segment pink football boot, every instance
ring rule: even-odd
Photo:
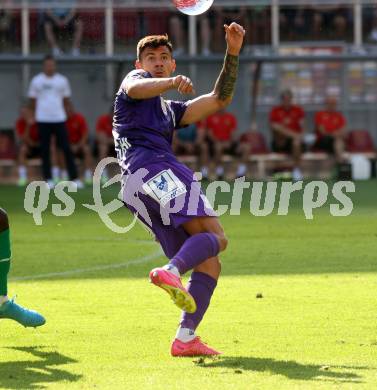
[[[182,310],[188,313],[194,313],[196,310],[196,304],[194,299],[184,287],[182,284],[181,279],[175,275],[171,272],[162,268],[154,268],[149,274],[151,282],[157,286],[167,291],[174,303]]]
[[[220,355],[221,353],[211,348],[201,341],[199,336],[188,342],[183,342],[178,339],[175,339],[171,347],[171,355],[177,357],[181,357],[188,356],[186,357],[201,356],[211,356]]]

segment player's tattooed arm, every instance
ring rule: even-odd
[[[225,56],[224,63],[223,67],[217,80],[215,86],[214,91],[219,100],[224,101],[224,102],[232,99],[237,78],[239,62],[239,57],[228,53]]]

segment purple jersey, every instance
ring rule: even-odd
[[[113,129],[113,133],[115,145],[119,162],[123,170],[127,170],[131,173],[144,166],[155,162],[168,161],[175,158],[171,146],[174,129],[177,129],[187,107],[187,103],[176,101],[165,100],[160,96],[142,100],[130,98],[121,87],[116,96],[114,106]],[[126,79],[135,79],[152,78],[151,74],[143,70],[133,70],[126,77]]]

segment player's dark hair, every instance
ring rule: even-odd
[[[293,94],[291,90],[289,89],[285,89],[281,91],[280,95],[281,99],[286,98],[284,97],[288,97],[292,99],[293,98]]]
[[[163,35],[153,35],[147,36],[143,38],[138,42],[137,47],[137,59],[140,60],[142,52],[147,48],[153,48],[153,49],[157,48],[161,46],[166,46],[169,50],[172,55],[172,51],[173,53],[172,43],[170,42],[167,34]]]
[[[51,60],[56,61],[54,57],[55,56],[53,56],[49,54],[48,54],[44,56],[43,62],[45,62],[49,60]]]

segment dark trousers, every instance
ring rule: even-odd
[[[57,147],[63,152],[69,176],[70,180],[74,180],[77,179],[77,169],[75,164],[73,155],[69,146],[68,135],[65,123],[50,123],[38,122],[38,129],[40,138],[42,161],[43,176],[45,180],[51,180],[51,146],[50,148],[51,140],[51,136],[55,134]]]

